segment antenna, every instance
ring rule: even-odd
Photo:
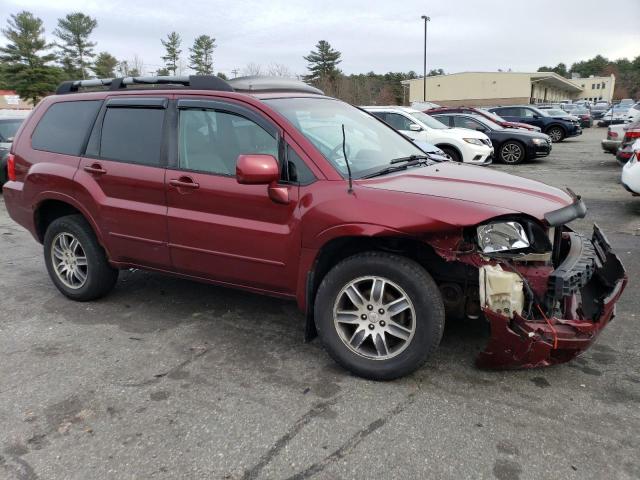
[[[353,192],[352,183],[352,174],[349,162],[347,157],[346,150],[346,142],[345,127],[343,123],[342,125],[342,146],[343,154],[346,164],[348,172],[348,178],[349,184],[348,193],[352,193]]]

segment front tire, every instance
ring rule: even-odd
[[[526,153],[523,145],[518,142],[514,141],[507,141],[501,146],[499,155],[500,159],[503,163],[514,165],[522,163],[526,158]]]
[[[112,290],[118,278],[118,270],[109,265],[105,252],[99,243],[90,225],[81,215],[71,215],[58,218],[51,223],[46,231],[44,239],[44,253],[47,270],[55,286],[67,297],[77,301],[88,301],[102,297]]]
[[[565,139],[566,134],[563,128],[558,126],[553,126],[546,131],[546,134],[550,136],[553,143],[556,143],[560,142]]]
[[[444,146],[440,147],[439,148],[451,157],[452,161],[458,162],[462,162],[462,158],[458,151],[453,148]]]
[[[338,363],[358,376],[374,380],[389,380],[409,374],[419,368],[436,349],[442,337],[445,316],[442,298],[438,288],[429,274],[417,263],[405,257],[381,252],[373,251],[355,255],[344,260],[329,271],[319,287],[315,301],[315,320],[318,333],[329,355]]]

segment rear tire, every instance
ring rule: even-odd
[[[558,126],[551,126],[545,133],[550,136],[553,143],[557,143],[563,141],[566,135],[566,134],[563,128]]]
[[[454,149],[450,147],[443,146],[439,147],[439,148],[451,157],[452,161],[458,162],[462,162],[462,159],[460,154]]]
[[[444,327],[445,313],[440,291],[431,277],[421,265],[405,257],[376,251],[371,251],[352,256],[337,264],[324,278],[318,290],[315,302],[315,320],[318,333],[329,355],[338,363],[358,376],[374,380],[391,380],[408,374],[419,368],[436,349],[441,339]]]
[[[500,147],[499,157],[502,162],[506,164],[514,165],[522,163],[526,158],[526,151],[523,145],[516,141],[507,141]]]
[[[118,278],[118,270],[109,265],[105,252],[99,243],[91,227],[82,215],[69,215],[54,220],[47,228],[44,239],[44,253],[47,270],[55,286],[67,297],[77,301],[88,301],[102,297],[112,290]]]

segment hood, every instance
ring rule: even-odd
[[[453,137],[457,139],[466,138],[475,138],[483,140],[487,140],[488,138],[485,134],[476,130],[469,129],[463,128],[456,128],[452,128],[436,130],[438,136],[444,136]]]
[[[566,192],[539,182],[485,168],[450,162],[446,162],[424,167],[414,168],[394,174],[363,180],[357,180],[357,184],[362,187],[452,199],[491,206],[515,213],[522,213],[543,221],[545,213],[559,209],[573,203],[573,198]]]

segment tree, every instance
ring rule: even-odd
[[[335,80],[341,73],[337,66],[340,62],[341,52],[334,50],[326,40],[321,40],[315,45],[316,51],[311,51],[309,55],[303,57],[308,63],[309,74],[304,79],[311,82],[317,82],[325,78],[331,80]]]
[[[560,62],[557,66],[553,67],[543,66],[541,67],[536,71],[541,72],[554,72],[566,78],[570,78],[571,76],[567,69],[566,65],[564,63]]]
[[[113,56],[107,52],[100,52],[97,56],[94,65],[93,69],[96,77],[101,78],[110,78],[115,77],[115,71],[118,64],[118,60]]]
[[[182,41],[180,35],[174,31],[167,35],[167,41],[161,39],[162,44],[165,48],[166,52],[165,56],[161,57],[165,62],[165,68],[175,76],[178,69],[178,64],[180,56],[182,52],[180,48]]]
[[[245,66],[242,72],[243,76],[258,76],[262,74],[262,66],[253,62],[251,62]]]
[[[441,68],[437,69],[434,69],[430,70],[427,74],[427,76],[432,76],[445,75],[445,73],[443,69]]]
[[[270,76],[288,78],[292,78],[294,77],[289,69],[286,65],[277,63],[273,63],[268,66],[267,73]]]
[[[80,76],[84,79],[89,76],[88,68],[90,67],[92,59],[95,55],[92,48],[97,44],[89,40],[90,35],[97,25],[96,20],[80,12],[74,12],[67,15],[63,18],[58,19],[58,27],[54,30],[54,34],[60,41],[56,44],[60,49],[59,55],[64,71],[69,77]]]
[[[0,65],[2,65],[2,82],[9,88],[15,90],[20,97],[31,100],[35,104],[41,98],[54,90],[61,77],[60,69],[47,64],[55,60],[55,54],[45,52],[51,48],[44,38],[44,27],[41,19],[34,17],[32,13],[26,11],[22,11],[17,14],[12,14],[7,22],[8,26],[1,31],[9,42],[0,48]]]
[[[189,49],[191,53],[189,58],[190,64],[190,68],[194,69],[198,75],[209,75],[213,74],[213,50],[216,48],[215,39],[207,35],[200,35],[195,40],[193,46]]]
[[[156,71],[156,75],[159,76],[169,76],[170,74],[169,70],[163,66]]]
[[[223,72],[219,72],[218,71],[217,76],[223,80],[228,80],[228,78]]]
[[[585,61],[582,61],[572,64],[571,69],[571,73],[577,73],[580,77],[585,78],[591,75],[600,75],[604,70],[611,62],[606,58],[601,55],[597,55],[593,58]]]

